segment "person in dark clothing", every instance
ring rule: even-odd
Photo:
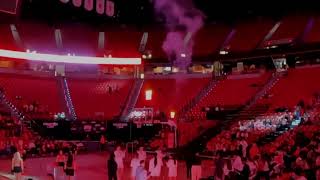
[[[292,161],[292,156],[290,152],[287,153],[287,151],[284,155],[283,160],[284,158],[284,165],[286,170],[290,170],[291,169],[291,165],[293,160]]]
[[[109,180],[117,180],[117,163],[115,161],[115,156],[113,152],[112,154],[111,152],[110,157],[108,161],[108,176]]]
[[[76,144],[72,144],[70,148],[70,152],[72,153],[74,160],[75,158],[75,157],[77,154],[77,145]]]
[[[215,174],[214,176],[218,179],[224,179],[223,175],[224,176],[223,170],[224,162],[222,158],[223,157],[218,156],[218,158],[215,163],[216,168],[215,170]]]
[[[201,179],[202,173],[201,165],[201,161],[200,156],[199,158],[197,154],[196,154],[192,156],[192,160],[191,175],[191,179],[193,180],[193,179],[197,180]]]
[[[244,165],[243,169],[241,173],[242,175],[242,179],[245,180],[249,180],[250,174],[250,168],[248,164],[247,165],[248,161],[247,159],[244,159],[245,164]]]
[[[186,164],[187,174],[187,178],[190,179],[191,177],[191,173],[192,163],[193,159],[191,154],[189,153],[188,153],[185,158],[186,160]]]
[[[69,152],[66,163],[65,164],[65,173],[69,180],[75,175],[75,165],[73,156],[71,152]]]
[[[217,154],[217,158],[215,162],[215,168],[216,166],[215,173],[215,177],[217,177],[219,179],[225,179],[223,178],[224,174],[223,169],[224,165],[224,161],[219,153]]]

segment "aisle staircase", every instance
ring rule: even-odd
[[[68,114],[68,119],[74,120],[78,119],[77,118],[74,107],[71,96],[70,95],[70,91],[68,85],[68,83],[66,77],[59,77],[58,80],[59,80],[59,84],[61,92],[61,96],[63,96],[65,109],[67,110]]]
[[[16,107],[16,106],[9,101],[6,96],[3,92],[0,92],[0,103],[4,105],[5,108],[6,106],[6,110],[7,109],[11,112],[11,116],[12,116],[21,121],[22,123],[25,119],[25,117]]]
[[[10,110],[11,116],[20,121],[20,126],[21,128],[20,132],[23,133],[23,131],[27,130],[28,129],[31,129],[31,122],[23,113],[19,111],[13,103],[7,99],[6,95],[2,92],[0,92],[0,102],[9,112]],[[24,127],[28,128],[26,129]]]
[[[239,113],[230,115],[230,116],[225,119],[228,120],[233,120],[235,119],[240,120],[244,120],[253,119],[260,115],[265,113],[269,110],[270,104],[265,104],[267,103],[261,104],[257,102],[264,96],[268,93],[268,92],[279,80],[283,75],[282,73],[278,73],[274,72],[268,81],[246,105]]]
[[[179,120],[184,121],[186,117],[185,118],[186,112],[187,112],[191,110],[195,105],[199,103],[200,100],[206,96],[210,91],[216,87],[219,82],[223,77],[219,78],[221,79],[214,79],[209,82],[198,94],[197,96],[196,96],[187,103],[181,108],[177,114],[178,119],[181,119]]]
[[[128,116],[130,113],[134,108],[136,104],[140,94],[140,92],[142,88],[144,81],[144,79],[136,79],[134,83],[130,93],[127,99],[126,104],[124,108],[121,113],[120,118],[122,121],[126,121],[128,120]]]

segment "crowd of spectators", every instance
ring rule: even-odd
[[[241,142],[237,145],[235,147],[233,151],[217,151],[214,157],[215,159],[215,171],[214,173],[215,179],[225,179],[237,177],[243,179],[259,179],[263,177],[266,179],[320,179],[320,173],[319,169],[320,163],[320,134],[318,131],[320,130],[319,121],[319,113],[297,127],[286,132],[280,136],[273,142],[260,146],[256,144],[249,145]],[[244,153],[243,149],[247,150]]]
[[[57,119],[61,117],[61,116],[65,116],[64,112],[60,112],[58,113],[54,112],[50,112],[49,107],[48,105],[40,103],[39,101],[35,100],[28,101],[21,96],[16,96],[15,99],[16,104],[18,109],[21,110],[22,113],[30,119],[34,119],[51,120]]]
[[[57,154],[60,150],[64,150],[62,151],[67,152],[71,149],[73,149],[77,147],[78,146],[74,143],[63,141],[59,141],[43,138],[34,134],[27,130],[24,130],[21,136],[4,136],[4,138],[0,139],[0,156],[7,156],[12,154],[18,150],[21,154],[23,158],[31,157],[44,156],[51,156]],[[0,131],[0,136],[3,137],[1,133],[5,133],[5,130],[1,130],[3,131]]]
[[[318,132],[320,129],[320,109],[319,104],[313,104],[312,108],[307,109],[299,105],[295,108],[293,112],[284,112],[257,118],[256,121],[248,121],[242,122],[236,125],[229,130],[225,130],[208,143],[208,150],[211,158],[213,157],[215,166],[214,175],[215,179],[232,179],[236,178],[241,179],[298,179],[302,180],[307,179],[320,179],[320,170],[318,170],[320,166],[320,133]],[[270,142],[262,143],[264,137],[271,133],[274,133],[278,131],[283,131],[279,134]]]

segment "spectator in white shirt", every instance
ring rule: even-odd
[[[151,177],[155,180],[159,180],[160,178],[162,165],[163,165],[162,159],[158,158],[156,154],[155,154],[153,158],[151,160],[150,158],[149,165],[149,172]]]
[[[147,171],[146,169],[145,171],[145,161],[141,160],[140,163],[140,164],[137,168],[136,172],[136,176],[135,180],[145,180],[149,179],[149,177]]]
[[[246,157],[247,149],[248,145],[246,141],[247,140],[242,139],[240,142],[240,144],[242,147],[241,151],[242,149],[242,157]]]
[[[244,166],[240,156],[236,154],[235,154],[233,158],[233,161],[232,166],[234,170],[238,173],[242,172],[243,168],[243,166]]]
[[[140,161],[142,160],[146,160],[147,155],[146,154],[146,150],[145,152],[144,147],[140,147],[138,151],[137,150],[138,157]]]
[[[138,157],[138,154],[136,154],[132,159],[130,164],[131,170],[131,179],[134,180],[136,179],[136,173],[137,169],[140,165],[140,161]]]
[[[166,164],[168,168],[168,176],[169,180],[176,180],[177,176],[177,171],[178,163],[176,159],[172,157],[174,156],[170,155],[169,158],[168,162]]]
[[[124,167],[123,160],[125,157],[125,151],[122,150],[120,146],[119,145],[116,149],[116,151],[114,153],[115,156],[115,160],[117,164],[117,172],[119,180],[122,180],[124,172]]]

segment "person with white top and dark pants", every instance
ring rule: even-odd
[[[169,159],[166,164],[168,168],[168,176],[169,180],[176,180],[177,176],[177,173],[178,161],[174,158],[173,157],[171,154],[169,157]]]
[[[193,155],[191,170],[191,180],[200,180],[202,176],[202,171],[201,162],[200,158],[196,155]]]
[[[148,180],[150,176],[148,174],[147,170],[145,168],[145,161],[143,160],[141,160],[138,167],[137,167],[136,171],[136,175],[135,180]]]
[[[141,146],[137,152],[138,156],[138,157],[140,161],[143,160],[145,161],[147,156],[146,151],[145,152],[144,147]]]
[[[134,158],[133,157],[130,164],[131,170],[131,179],[134,180],[136,179],[136,173],[137,169],[140,165],[141,160],[139,160],[138,155],[137,153]]]
[[[159,180],[160,178],[162,165],[163,165],[162,159],[158,158],[156,154],[155,154],[153,158],[151,160],[150,158],[149,165],[149,170],[150,176],[151,176],[153,180]]]
[[[114,151],[115,159],[115,160],[117,164],[117,174],[118,180],[123,180],[124,169],[124,165],[123,160],[125,157],[125,151],[122,150],[120,146],[119,145],[116,149],[115,153]]]

